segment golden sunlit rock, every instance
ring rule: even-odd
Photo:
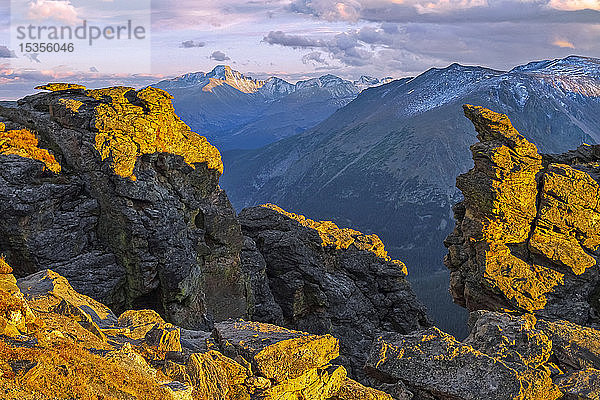
[[[391,260],[382,241],[377,235],[373,234],[368,235],[353,229],[347,228],[339,228],[336,224],[331,221],[315,221],[302,215],[288,212],[274,204],[264,204],[263,207],[273,210],[298,222],[303,226],[316,230],[321,238],[323,247],[331,246],[337,249],[346,249],[353,246],[359,250],[369,251],[379,257],[388,261],[393,261],[407,274],[406,266],[401,262],[397,260]]]
[[[0,131],[0,155],[15,155],[36,160],[42,162],[47,169],[58,175],[61,171],[61,167],[53,155],[48,150],[38,147],[38,139],[34,133],[27,129],[10,130],[6,131],[3,123]]]
[[[48,83],[48,84],[35,87],[35,89],[41,90],[56,91],[70,90],[77,89],[85,90],[86,88],[87,87],[81,85],[69,83]]]
[[[137,92],[130,88],[121,87],[86,91],[86,95],[100,102],[94,107],[94,125],[98,132],[95,139],[96,147],[103,160],[109,159],[114,172],[120,176],[135,179],[133,172],[138,157],[144,154],[163,152],[182,156],[187,164],[193,167],[195,163],[207,163],[208,167],[223,172],[223,166],[219,151],[203,137],[191,131],[189,127],[178,118],[174,111],[169,94],[159,89],[147,88]]]
[[[456,209],[457,224],[455,231],[445,240],[450,252],[445,262],[451,271],[451,291],[456,301],[471,310],[482,309],[498,310],[508,308],[537,313],[550,308],[568,320],[569,307],[550,305],[549,298],[564,302],[568,296],[562,292],[571,290],[575,278],[598,264],[592,253],[600,246],[598,200],[600,187],[596,179],[587,172],[593,165],[577,166],[577,157],[556,155],[572,165],[543,161],[535,146],[515,130],[507,116],[480,107],[464,105],[465,114],[473,123],[478,133],[479,142],[471,147],[475,164],[473,169],[457,178],[457,187],[463,192],[465,199]],[[586,312],[577,315],[577,321],[587,319]]]

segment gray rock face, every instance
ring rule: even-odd
[[[363,376],[362,368],[373,339],[383,332],[407,333],[430,325],[425,309],[416,298],[405,278],[407,268],[401,263],[390,260],[378,237],[347,229],[341,229],[329,222],[315,222],[270,205],[245,209],[239,215],[243,233],[256,244],[258,254],[245,250],[246,255],[242,258],[244,270],[255,267],[261,255],[265,262],[267,282],[278,308],[270,308],[273,313],[255,313],[253,318],[262,321],[283,318],[283,326],[316,334],[331,334],[340,340],[341,363],[351,370],[352,376]],[[259,282],[264,288],[264,283],[256,279],[254,286]]]
[[[36,157],[23,156],[18,143],[0,151],[0,253],[5,253],[18,277],[50,268],[69,279],[75,289],[108,304],[117,311],[126,308],[154,308],[173,322],[188,328],[211,328],[212,321],[244,316],[247,308],[243,281],[239,268],[239,255],[242,244],[240,228],[226,194],[217,186],[222,167],[218,151],[203,138],[191,132],[174,113],[168,94],[156,89],[145,89],[139,92],[126,88],[96,90],[61,90],[28,97],[19,101],[17,108],[0,108],[0,115],[7,131],[27,128],[35,132],[41,149],[49,149],[62,168],[59,173],[49,172]]]

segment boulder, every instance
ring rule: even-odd
[[[145,336],[145,341],[148,345],[153,347],[162,352],[182,352],[182,347],[180,337],[181,337],[180,328],[176,327],[171,324],[166,324],[160,325],[156,324]]]
[[[18,285],[28,300],[37,300],[44,298],[50,307],[54,306],[59,313],[71,316],[76,316],[81,319],[82,323],[89,325],[94,324],[98,327],[105,328],[113,326],[117,322],[117,318],[114,314],[108,307],[89,297],[81,294],[74,290],[66,278],[51,270],[45,270],[18,280]],[[87,319],[91,320],[88,322],[82,322]]]
[[[460,342],[436,328],[430,329],[408,335],[393,335],[379,338],[371,350],[366,366],[370,374],[382,381],[390,382],[401,381],[407,385],[410,390],[416,392],[423,391],[435,398],[468,400],[491,399],[505,400],[512,399],[559,399],[562,394],[553,383],[548,370],[529,368],[518,368],[499,359],[483,353],[468,345]]]
[[[543,329],[533,315],[513,315],[505,313],[480,311],[471,313],[470,317],[471,333],[462,343],[472,346],[475,349],[516,367],[520,364],[530,368],[538,368],[548,362],[556,345],[553,340],[553,336]]]
[[[228,321],[215,324],[214,336],[225,354],[233,358],[239,356],[251,363],[253,371],[269,379],[279,382],[297,378],[303,375],[306,371],[326,366],[333,360],[339,356],[339,341],[330,335],[312,335],[307,333],[295,331],[267,324],[239,320],[237,321]]]

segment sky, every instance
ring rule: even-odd
[[[362,75],[397,78],[416,75],[432,67],[444,67],[455,62],[504,70],[535,60],[561,58],[573,54],[600,58],[600,0],[194,0],[12,0],[0,0],[0,99],[15,99],[34,92],[33,87],[51,81],[77,82],[92,87],[122,84],[137,87],[190,72],[209,71],[219,64],[226,64],[247,75],[262,79],[276,75],[292,82],[330,73],[349,79],[356,79]],[[75,42],[76,51],[72,53],[26,53],[20,51],[22,41],[16,40],[17,26],[80,26],[83,20],[102,29],[123,24],[130,20],[144,28],[144,40],[97,40],[91,45],[85,41]],[[29,37],[26,42],[36,42]]]

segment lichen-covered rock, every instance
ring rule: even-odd
[[[4,123],[2,123],[2,129],[0,129],[0,155],[14,155],[42,162],[45,168],[56,174],[60,174],[61,167],[52,154],[47,150],[39,147],[38,140],[33,132],[27,129],[7,130],[6,132]]]
[[[466,400],[493,399],[503,400],[514,399],[524,400],[529,399],[558,399],[562,395],[550,377],[550,372],[544,369],[518,368],[502,360],[483,353],[466,344],[458,342],[455,338],[440,331],[436,327],[408,335],[395,335],[379,338],[372,349],[366,366],[372,375],[384,381],[402,381],[412,390],[425,392],[437,399],[462,399]]]
[[[540,320],[537,325],[551,339],[553,354],[559,364],[559,366],[566,370],[576,370],[590,368],[600,369],[600,331],[592,328],[580,326],[567,321],[548,321]]]
[[[456,302],[472,311],[480,309],[499,311],[507,309],[531,313],[544,318],[566,320],[582,325],[600,322],[598,297],[600,280],[597,263],[600,221],[598,171],[599,154],[588,146],[565,155],[543,156],[513,128],[507,116],[481,108],[466,105],[464,114],[472,120],[478,132],[479,142],[471,147],[476,167],[457,178],[457,185],[464,194],[465,200],[455,207],[456,229],[444,242],[449,250],[445,262],[451,272],[451,292]]]
[[[339,347],[338,340],[330,335],[323,335],[319,336],[266,324],[239,320],[237,321],[227,321],[215,324],[215,335],[219,344],[225,353],[231,357],[240,356],[251,363],[254,369],[263,376],[277,382],[297,378],[309,370],[325,366],[331,361],[339,356]]]
[[[117,323],[117,327],[129,329],[128,336],[134,339],[139,339],[144,338],[149,331],[153,329],[156,325],[163,326],[165,323],[164,319],[154,310],[127,310],[119,316]]]
[[[73,90],[85,90],[86,88],[87,87],[81,85],[68,83],[49,83],[49,84],[37,86],[35,89],[42,90],[54,91]]]
[[[175,115],[170,96],[166,92],[151,88],[141,90],[119,87],[94,90],[67,84],[51,84],[41,88],[50,91],[21,99],[16,108],[0,108],[0,117],[3,127],[0,137],[0,250],[12,264],[18,278],[48,268],[66,277],[76,289],[123,312],[126,308],[153,308],[170,321],[191,329],[211,329],[212,322],[246,315],[248,309],[245,279],[240,269],[241,232],[233,210],[225,194],[217,185],[223,167],[220,154],[205,138],[194,133]]]
[[[100,338],[81,322],[85,309],[106,310],[105,306],[90,299],[88,305],[82,304],[87,297],[75,292],[63,277],[49,271],[21,280],[29,283],[27,300],[21,295],[21,307],[32,305],[29,311],[34,319],[41,316],[47,325],[27,325],[13,336],[0,335],[0,381],[2,388],[2,398],[15,399],[47,400],[72,398],[130,400],[134,398],[152,400],[340,400],[348,399],[385,400],[391,399],[377,390],[365,387],[348,378],[344,367],[330,364],[338,355],[338,341],[330,336],[318,336],[254,322],[230,321],[216,324],[211,338],[204,332],[184,330],[165,322],[158,314],[149,310],[126,311],[118,318],[104,318],[102,328],[95,326],[104,336]],[[0,260],[0,294],[5,287],[21,294],[9,266]],[[0,310],[8,309],[13,302],[10,298],[0,296]],[[183,346],[184,341],[196,343],[194,353]],[[140,339],[140,334],[149,324],[153,327]],[[5,285],[2,274],[11,277]]]
[[[522,316],[503,313],[479,311],[471,313],[470,319],[471,329],[470,334],[463,343],[471,346],[475,349],[510,364],[521,364],[529,368],[537,368],[547,363],[552,354],[553,348],[553,342],[547,331],[537,325],[537,320],[533,315],[527,314]]]
[[[41,326],[41,322],[35,317],[18,286],[15,277],[11,274],[12,268],[5,262],[4,258],[0,257],[0,335],[14,337],[36,331]]]
[[[233,360],[216,351],[211,351],[204,353],[193,354],[188,361],[186,368],[188,374],[195,389],[194,393],[199,398],[210,400],[215,400],[242,399],[241,393],[246,392],[244,385],[246,379],[252,375],[246,368]]]
[[[334,399],[337,400],[393,400],[393,398],[388,394],[379,390],[363,386],[364,385],[347,378],[343,383],[339,391]],[[408,399],[400,399],[403,400],[410,400]]]
[[[261,293],[268,289],[278,307],[273,307],[271,303],[259,304],[252,318],[266,322],[277,322],[282,319],[285,327],[317,334],[331,334],[340,340],[340,363],[345,366],[352,377],[363,377],[362,368],[371,343],[376,336],[384,332],[407,333],[430,325],[425,310],[411,289],[406,277],[406,267],[401,262],[390,259],[380,239],[375,235],[366,235],[351,229],[341,229],[331,222],[313,221],[303,216],[287,212],[273,204],[245,209],[239,215],[242,230],[248,242],[242,257],[244,271],[258,271],[250,274],[254,293]],[[266,273],[260,271],[263,262]]]
[[[28,300],[45,298],[51,307],[54,307],[57,312],[74,317],[82,318],[82,323],[104,328],[114,325],[117,319],[113,312],[106,306],[87,296],[81,294],[74,290],[67,279],[53,271],[49,270],[45,270],[18,280],[19,287]],[[88,315],[87,319],[83,314]],[[83,323],[83,318],[87,321]]]
[[[596,259],[587,253],[593,253],[600,244],[600,209],[597,205],[599,196],[600,186],[597,181],[588,174],[567,165],[551,164],[543,174],[540,206],[539,213],[529,244],[531,251],[547,258],[556,264],[568,269],[570,273],[581,276],[587,269],[596,266]]]
[[[287,399],[326,400],[338,395],[346,379],[346,370],[340,366],[332,366],[327,368],[310,369],[298,377],[281,382],[281,383],[266,390],[259,397],[266,400]]]
[[[180,329],[170,324],[164,324],[163,326],[156,325],[145,335],[145,340],[148,345],[153,346],[159,351],[168,352],[170,351],[175,352],[182,352],[182,347],[180,339],[181,336]]]
[[[592,369],[590,368],[560,377],[558,380],[558,385],[564,393],[564,400],[596,400],[600,399],[600,370]]]

